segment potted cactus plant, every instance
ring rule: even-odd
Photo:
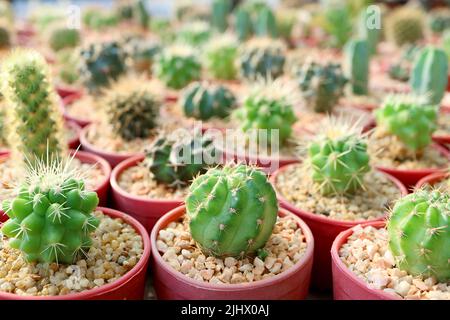
[[[237,76],[237,70],[235,62],[238,55],[238,48],[237,41],[233,35],[227,34],[212,39],[205,47],[205,53],[204,58],[206,71],[212,78],[226,81],[235,80]]]
[[[425,16],[423,11],[417,8],[410,6],[406,6],[394,10],[386,17],[385,32],[387,39],[392,43],[399,47],[406,44],[412,44],[416,43],[424,38],[425,24]]]
[[[369,155],[367,149],[367,136],[361,133],[361,129],[358,123],[351,125],[341,118],[327,118],[326,122],[322,124],[322,130],[302,147],[304,153],[303,162],[282,167],[272,175],[271,180],[277,192],[281,205],[299,216],[310,226],[316,241],[313,275],[313,285],[320,290],[325,290],[331,288],[331,261],[329,253],[333,239],[342,231],[363,221],[384,219],[386,209],[399,195],[407,193],[406,189],[398,180],[371,167]]]
[[[298,218],[286,210],[279,209],[275,193],[266,176],[256,168],[240,165],[214,168],[199,176],[192,182],[185,206],[180,207],[168,213],[158,221],[151,234],[151,241],[154,252],[153,259],[154,282],[157,298],[162,299],[304,299],[308,290],[314,242],[308,227]],[[175,249],[178,244],[182,246],[182,252]]]
[[[390,217],[385,226],[385,222],[374,222],[356,226],[341,233],[333,243],[332,251],[334,299],[341,300],[381,299],[385,300],[404,299],[438,299],[449,300],[448,283],[450,276],[448,261],[450,257],[449,246],[445,244],[450,241],[450,230],[448,214],[450,199],[448,193],[437,190],[418,190],[398,200],[390,213]]]

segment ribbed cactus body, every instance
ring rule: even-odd
[[[350,79],[353,94],[358,95],[367,95],[368,93],[369,70],[370,58],[369,46],[367,40],[351,40],[345,47],[345,71],[346,77]]]
[[[255,35],[257,36],[272,37],[274,38],[278,36],[276,18],[272,10],[268,7],[264,7],[259,10],[255,23]]]
[[[235,15],[235,27],[239,40],[244,41],[255,35],[262,37],[277,37],[277,25],[276,18],[271,8],[263,1],[249,1],[248,3],[244,3],[237,8]]]
[[[426,191],[424,190],[419,190],[414,193],[407,196],[397,201],[391,213],[387,226],[389,237],[389,247],[396,260],[397,266],[412,275],[420,275],[426,277],[432,276],[442,283],[450,280],[450,270],[449,266],[450,256],[450,217],[449,213],[450,203],[450,196],[445,192],[437,190]]]
[[[235,63],[238,51],[236,40],[233,37],[225,36],[219,38],[213,39],[211,43],[205,48],[205,55],[204,59],[206,68],[209,73],[216,79],[231,80],[236,79],[237,71]]]
[[[79,30],[70,28],[58,28],[54,30],[53,29],[49,42],[50,47],[55,51],[58,51],[65,48],[73,48],[77,46],[80,42],[80,35]]]
[[[397,9],[391,13],[389,15],[386,20],[386,35],[388,39],[399,47],[406,44],[415,43],[424,37],[424,13],[419,9],[407,7]]]
[[[79,78],[78,66],[80,57],[77,51],[71,48],[67,48],[61,50],[56,53],[56,62],[59,67],[58,77],[65,83],[68,84],[72,84],[76,82]]]
[[[258,249],[263,248],[270,236],[277,218],[278,206],[275,192],[264,173],[254,168],[241,165],[233,167],[227,167],[220,169],[210,169],[207,173],[196,178],[190,187],[190,194],[186,200],[186,209],[190,220],[189,224],[192,237],[200,246],[206,254],[221,257],[242,257],[256,253]]]
[[[217,31],[222,32],[226,31],[228,27],[228,16],[231,10],[231,2],[228,0],[214,0],[212,3],[212,11],[211,24]]]
[[[418,55],[415,60],[411,74],[410,83],[412,90],[415,94],[425,96],[427,99],[428,103],[432,104],[439,105],[447,89],[448,75],[448,55],[441,49],[430,47],[425,47]]]
[[[236,99],[232,92],[222,85],[211,85],[207,83],[196,82],[187,87],[183,93],[182,98],[180,103],[186,116],[202,120],[207,120],[214,117],[219,118],[224,118],[228,116],[236,104]]]
[[[244,8],[239,7],[236,11],[235,16],[235,29],[239,40],[244,41],[251,37],[253,33],[253,27],[250,12]]]

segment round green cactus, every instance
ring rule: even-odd
[[[211,28],[209,24],[205,22],[201,21],[190,22],[185,24],[181,26],[177,33],[177,40],[188,45],[195,47],[199,47],[203,45],[210,39],[211,35]]]
[[[202,120],[207,120],[214,117],[221,118],[225,118],[229,115],[231,110],[236,106],[236,99],[232,92],[222,85],[212,85],[206,82],[194,82],[184,90],[180,103],[186,116]]]
[[[386,100],[380,108],[375,111],[376,120],[378,125],[383,127],[390,133],[398,137],[404,143],[406,147],[413,151],[418,152],[430,144],[432,134],[437,128],[437,121],[438,107],[431,105],[424,105],[420,103],[420,97],[410,96],[390,96]]]
[[[442,283],[450,280],[450,270],[449,266],[450,256],[450,197],[448,193],[437,190],[418,190],[410,194],[397,201],[391,213],[387,226],[389,237],[389,247],[395,258],[397,266],[412,275],[420,275],[426,277],[432,276]]]
[[[221,257],[242,257],[256,253],[259,249],[263,248],[270,236],[277,218],[278,206],[275,192],[264,173],[255,168],[242,165],[238,165],[233,167],[215,168],[200,176],[194,180],[190,187],[190,194],[186,200],[186,210],[190,220],[189,226],[192,237],[206,254]]]
[[[71,28],[58,28],[53,30],[50,36],[49,43],[50,47],[55,51],[58,51],[65,48],[73,48],[77,46],[80,42],[80,35],[79,30]]]
[[[212,40],[205,49],[205,65],[208,72],[216,79],[231,80],[236,78],[237,72],[235,63],[237,56],[238,49],[236,40],[233,36],[226,35]]]
[[[158,57],[153,69],[156,76],[158,78],[167,86],[174,89],[181,89],[191,82],[200,78],[201,66],[193,50],[188,47],[175,45],[163,50]]]
[[[406,44],[415,43],[424,38],[425,22],[424,13],[419,9],[408,6],[406,6],[395,10],[387,16],[385,28],[387,38],[399,47]]]

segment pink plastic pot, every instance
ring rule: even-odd
[[[96,288],[81,292],[58,296],[20,296],[15,294],[0,292],[0,300],[142,300],[144,296],[147,270],[151,247],[148,234],[143,226],[137,221],[125,213],[115,210],[107,208],[97,207],[105,214],[114,218],[119,218],[133,227],[142,238],[144,249],[142,257],[139,261],[133,268],[120,278],[115,281]]]
[[[157,236],[160,230],[167,226],[170,222],[175,221],[185,214],[185,207],[181,206],[169,212],[160,219],[155,226],[151,234],[151,242],[153,253],[152,259],[155,291],[158,299],[171,300],[212,300],[216,299],[227,300],[231,299],[236,300],[285,300],[304,299],[308,292],[313,258],[314,242],[312,234],[307,225],[300,219],[285,209],[279,209],[279,216],[291,215],[297,222],[306,238],[307,246],[306,251],[300,261],[286,271],[280,274],[270,278],[250,283],[240,284],[212,284],[192,279],[185,275],[175,270],[165,262],[158,251],[156,244]]]
[[[75,137],[74,137],[68,141],[68,145],[70,149],[77,149],[80,145],[80,139],[79,139],[81,128],[77,123],[71,121],[67,121],[65,124],[65,125],[76,133]]]
[[[438,182],[442,180],[450,177],[450,173],[446,172],[439,172],[427,176],[418,181],[418,182],[416,185],[416,189],[420,188],[425,185],[433,185]]]
[[[177,200],[157,199],[151,199],[147,197],[137,196],[127,192],[119,186],[118,181],[121,174],[127,169],[138,164],[144,159],[144,155],[139,155],[126,160],[125,160],[115,167],[112,172],[110,181],[112,193],[113,206],[119,210],[124,210],[136,219],[149,231],[150,233],[156,223],[163,215],[184,203],[182,199]]]
[[[55,89],[59,96],[64,100],[65,98],[74,95],[79,97],[77,98],[81,97],[82,93],[82,90],[83,89],[72,86],[66,85],[57,85]]]
[[[298,208],[289,202],[277,191],[277,195],[280,205],[300,217],[310,227],[315,239],[314,264],[312,279],[312,283],[315,288],[322,291],[329,290],[332,284],[330,249],[335,238],[339,233],[358,224],[367,222],[369,220],[346,221],[330,219],[322,215],[311,213]],[[395,183],[402,195],[407,195],[407,190],[401,182],[388,174],[388,178]],[[276,190],[275,182],[279,174],[286,170],[290,166],[285,166],[274,172],[270,180]],[[381,217],[371,221],[381,221],[385,217]]]
[[[87,139],[87,133],[91,126],[92,125],[87,125],[81,130],[80,135],[80,142],[83,149],[84,150],[97,155],[105,159],[111,166],[113,168],[121,162],[125,160],[138,155],[142,155],[142,153],[118,153],[106,151],[101,150],[96,146],[90,143]]]
[[[331,250],[332,269],[333,287],[333,295],[335,300],[399,300],[399,298],[392,294],[387,293],[381,290],[369,288],[365,282],[350,271],[340,259],[338,254],[339,250],[344,243],[346,243],[348,237],[354,232],[351,228],[340,233],[333,242]],[[382,228],[386,224],[382,221],[377,221],[375,222],[370,222],[362,224],[364,226],[372,226],[376,228]]]
[[[91,123],[91,121],[86,119],[76,118],[71,115],[63,108],[64,116],[65,120],[71,121],[78,124],[81,128],[83,128]],[[66,96],[62,99],[63,106],[65,107],[73,103],[81,98],[83,94],[81,90],[77,92]]]

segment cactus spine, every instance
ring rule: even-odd
[[[346,73],[346,77],[350,79],[352,87],[353,94],[360,95],[368,95],[368,85],[369,69],[370,55],[368,43],[366,40],[352,40],[346,45],[345,50],[345,56],[346,62],[345,67]]]
[[[264,173],[254,168],[243,165],[238,165],[234,167],[227,166],[221,169],[212,169],[195,179],[190,188],[190,194],[186,200],[186,210],[190,220],[190,231],[193,238],[207,255],[211,255],[219,257],[242,257],[254,254],[265,245],[271,234],[277,218],[278,206],[275,192]]]

